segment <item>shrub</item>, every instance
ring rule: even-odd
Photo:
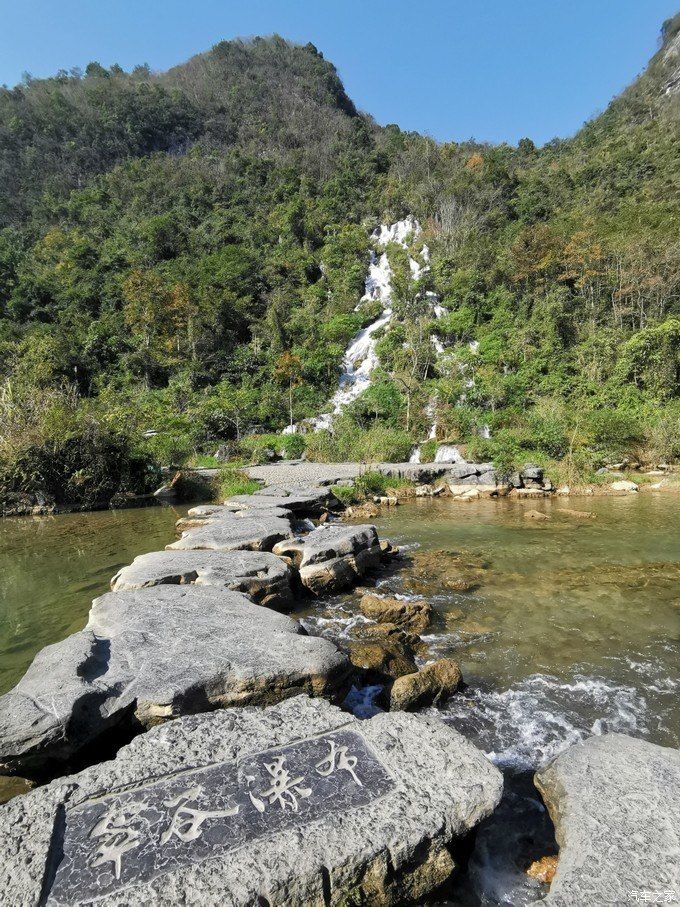
[[[272,451],[278,456],[288,459],[299,459],[305,451],[305,439],[302,435],[282,434],[271,434],[252,435],[241,439],[239,446],[241,452],[246,459],[254,464],[266,462],[268,458],[267,451]]]
[[[106,506],[117,493],[147,493],[159,483],[159,471],[148,459],[135,453],[129,437],[121,432],[110,429],[94,416],[86,411],[73,390],[35,391],[25,396],[6,385],[0,393],[0,500],[13,493],[39,493],[51,497],[59,504],[88,508]]]
[[[420,453],[420,459],[422,463],[429,463],[434,462],[436,453],[440,443],[435,439],[430,439],[419,445]]]

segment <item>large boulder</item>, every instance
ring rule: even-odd
[[[241,515],[237,514],[224,515],[215,520],[206,520],[205,524],[187,529],[176,542],[170,544],[165,548],[173,550],[196,550],[205,549],[221,551],[247,550],[270,551],[277,542],[292,537],[293,533],[289,520],[283,516],[266,514]]]
[[[191,584],[221,587],[243,593],[255,603],[283,611],[293,608],[293,596],[291,586],[292,570],[282,560],[269,552],[245,551],[174,551],[164,550],[141,555],[134,559],[132,564],[122,568],[111,580],[112,591],[124,591],[166,584]]]
[[[187,718],[158,727],[122,748],[114,760],[52,783],[0,807],[0,884],[3,902],[14,905],[91,903],[176,905],[324,905],[420,903],[456,872],[452,846],[494,810],[501,796],[502,775],[471,743],[440,721],[406,714],[384,714],[361,722],[324,702],[302,696],[263,710],[246,708]]]
[[[374,525],[349,525],[335,523],[321,525],[300,541],[288,541],[275,545],[274,554],[290,557],[297,564],[302,583],[315,594],[326,591],[333,591],[351,587],[369,571],[379,565],[381,558],[380,542]]]
[[[347,659],[327,640],[306,635],[297,621],[252,603],[239,593],[208,587],[184,586],[160,586],[132,591],[108,593],[94,601],[86,629],[40,651],[19,684],[0,699],[0,770],[28,774],[67,761],[112,728],[125,733],[182,715],[239,705],[273,703],[301,692],[331,697],[344,695],[351,668]]]
[[[443,701],[455,692],[460,687],[462,680],[460,666],[452,659],[445,658],[427,665],[418,672],[404,675],[396,679],[390,692],[390,710],[410,710],[426,706],[435,705]]]
[[[560,849],[557,870],[549,895],[540,903],[550,907],[598,907],[603,906],[632,907],[646,900],[653,903],[677,903],[680,889],[680,752],[619,734],[608,734],[571,747],[536,775],[535,781],[553,820]]]

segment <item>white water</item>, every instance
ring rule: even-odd
[[[365,282],[365,292],[354,311],[360,311],[364,302],[379,301],[383,308],[377,319],[357,333],[348,346],[343,357],[342,368],[337,390],[331,399],[329,411],[306,421],[304,426],[313,430],[332,430],[333,418],[341,413],[346,406],[358,398],[370,386],[371,374],[378,363],[375,334],[388,325],[392,315],[392,272],[386,252],[378,256],[375,251],[371,251],[368,273]],[[384,248],[390,243],[396,243],[407,249],[422,231],[415,217],[408,217],[389,226],[383,224],[373,232],[371,239],[377,247]],[[423,246],[422,256],[426,264],[422,265],[413,258],[409,258],[412,280],[417,281],[428,268],[429,252],[427,246]],[[292,425],[284,429],[284,433],[295,433],[301,426]]]

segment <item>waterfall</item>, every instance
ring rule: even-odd
[[[350,342],[344,353],[338,387],[330,402],[330,411],[304,421],[304,428],[314,430],[331,429],[334,416],[339,415],[346,406],[358,398],[369,386],[371,373],[378,363],[375,334],[388,324],[392,315],[392,272],[386,252],[379,255],[371,250],[368,273],[365,282],[365,292],[354,311],[359,311],[364,302],[379,301],[383,308],[377,319],[357,333]],[[416,218],[408,217],[389,226],[383,224],[372,233],[371,238],[376,247],[383,248],[390,243],[397,243],[406,249],[421,232],[421,228]],[[417,281],[428,265],[423,266],[411,257],[409,261],[412,278]],[[285,434],[294,433],[299,430],[300,425],[292,425],[283,430]],[[423,259],[429,261],[429,251],[423,246]]]

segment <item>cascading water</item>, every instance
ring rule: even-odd
[[[365,282],[365,292],[354,311],[359,311],[365,302],[381,302],[382,310],[378,318],[358,332],[345,350],[338,387],[330,402],[329,410],[300,424],[291,425],[284,429],[284,434],[295,433],[300,430],[331,430],[334,418],[348,405],[358,398],[370,385],[371,374],[378,363],[375,335],[390,322],[392,315],[392,272],[386,252],[371,251],[368,273]],[[421,226],[415,218],[410,216],[389,226],[384,224],[374,230],[371,239],[378,249],[384,249],[389,243],[397,243],[407,250],[421,233]],[[429,270],[429,247],[423,244],[420,254],[421,262],[410,256],[409,263],[412,281],[419,281]],[[431,291],[425,293],[435,319],[442,319],[449,311],[440,304],[438,295]],[[444,445],[437,453],[437,462],[459,462],[462,458],[455,447]],[[431,400],[426,411],[431,422],[427,440],[435,439],[437,427],[436,400]],[[440,338],[433,333],[429,339],[438,355],[446,350]],[[411,462],[420,462],[420,447],[415,447],[411,456]]]
[[[343,357],[342,370],[337,390],[330,401],[331,407],[329,411],[306,421],[305,426],[314,430],[331,429],[334,416],[339,415],[346,406],[358,398],[369,386],[371,373],[378,363],[375,334],[388,324],[392,315],[392,272],[386,252],[379,255],[372,250],[370,260],[368,274],[365,281],[365,293],[354,311],[359,311],[364,302],[379,301],[382,305],[382,311],[376,320],[357,333],[348,346]],[[384,248],[390,243],[396,243],[407,249],[422,231],[416,218],[408,217],[389,226],[383,224],[374,231],[371,237],[376,246]],[[427,267],[410,257],[409,262],[413,279],[418,280]],[[284,429],[284,433],[294,433],[299,430],[299,425],[292,425]],[[429,258],[429,251],[423,246],[423,258],[427,262]]]

